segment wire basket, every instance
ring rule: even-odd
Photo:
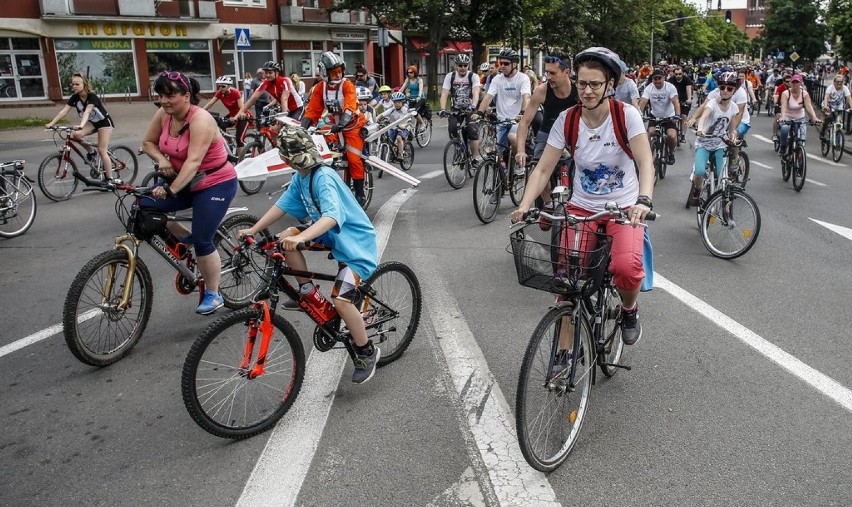
[[[513,232],[510,236],[510,248],[513,255],[519,283],[524,286],[560,295],[567,298],[591,296],[600,286],[609,263],[612,237],[596,230],[597,224],[578,224],[574,226],[563,223],[552,224],[542,218],[540,222],[529,224]],[[579,248],[573,248],[575,237],[579,234]]]

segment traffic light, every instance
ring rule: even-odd
[[[683,27],[685,23],[685,19],[684,18],[685,16],[683,12],[679,12],[678,15],[677,25],[680,27]]]
[[[725,22],[729,24],[732,22],[732,12],[730,9],[725,11]]]

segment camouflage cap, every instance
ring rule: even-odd
[[[293,169],[307,170],[322,163],[322,159],[311,136],[304,128],[286,126],[281,129],[278,135],[278,143],[279,153],[282,159],[285,159]]]

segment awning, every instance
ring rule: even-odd
[[[472,51],[472,43],[469,41],[449,41],[448,39],[445,43],[443,48],[439,52],[439,54],[452,54],[470,52]],[[426,39],[415,37],[409,37],[410,42],[415,46],[421,56],[426,56],[429,54],[426,50],[429,44],[429,43]]]

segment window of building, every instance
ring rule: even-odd
[[[189,77],[195,78],[199,82],[201,91],[212,91],[214,87],[214,80],[210,42],[206,40],[145,40],[148,63],[148,71],[150,80],[149,87],[160,73],[167,70],[174,70],[181,71]]]
[[[247,71],[254,77],[258,68],[262,67],[267,61],[274,60],[273,41],[251,40],[252,47],[248,49],[243,49],[235,50],[234,39],[222,41],[223,67],[225,74],[234,77],[238,71],[241,73],[240,79]],[[240,82],[239,78],[234,82]]]
[[[349,42],[343,42],[338,44],[335,52],[341,55],[346,64],[346,74],[354,74],[356,66],[365,62],[365,52],[363,43]]]
[[[284,41],[282,45],[283,60],[284,70],[287,76],[295,72],[301,77],[313,78],[317,72],[317,66],[320,60],[323,49],[323,42],[297,41]]]
[[[258,7],[266,7],[266,0],[223,0],[223,5],[228,6],[235,6]]]
[[[136,65],[132,39],[55,39],[54,43],[63,97],[71,95],[70,83],[72,74],[79,73],[87,77],[93,91],[99,95],[118,95],[128,94],[137,95],[139,91],[135,69]]]

